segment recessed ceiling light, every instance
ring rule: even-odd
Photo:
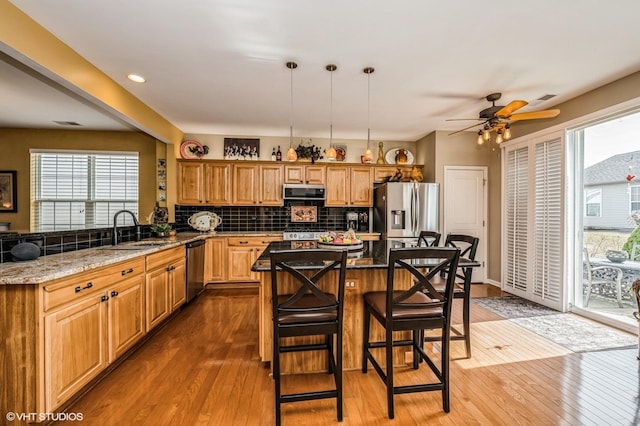
[[[126,77],[132,81],[138,83],[145,83],[146,81],[147,80],[143,77],[139,75],[135,74],[130,74]]]

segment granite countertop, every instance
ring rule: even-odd
[[[42,256],[32,261],[16,262],[11,262],[0,264],[0,285],[11,285],[38,284],[97,268],[147,255],[152,253],[186,244],[192,241],[209,238],[212,234],[203,234],[192,232],[178,234],[174,237],[159,239],[155,238],[141,241],[144,243],[159,243],[159,245],[147,246],[142,246],[133,250],[114,250],[111,245],[46,256]],[[118,246],[130,246],[137,243],[123,243]]]
[[[363,241],[363,245],[362,250],[354,250],[348,252],[347,269],[379,269],[388,267],[388,253],[391,248],[397,248],[412,247],[414,243],[395,240],[380,240],[378,241]],[[270,243],[253,265],[251,269],[257,272],[265,272],[270,271],[270,259],[269,252],[272,250],[305,250],[300,247],[295,247],[295,241],[281,241]],[[479,262],[469,260],[461,257],[459,261],[459,266],[465,266],[474,267],[481,266]],[[323,265],[301,265],[299,269],[318,269]]]

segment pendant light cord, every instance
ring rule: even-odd
[[[290,70],[290,149],[292,146],[292,140],[293,118],[293,72],[294,66],[292,65],[293,66],[289,66]]]

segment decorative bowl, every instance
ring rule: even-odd
[[[628,255],[627,252],[623,251],[613,250],[607,250],[605,253],[606,258],[610,261],[616,263],[621,263],[628,259]]]

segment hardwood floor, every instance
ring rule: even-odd
[[[418,425],[431,424],[456,425],[635,425],[640,423],[639,392],[640,373],[637,349],[615,350],[585,353],[574,353],[522,328],[472,303],[472,330],[473,358],[464,360],[463,341],[452,342],[451,413],[442,412],[440,392],[396,395],[396,418],[391,422],[387,417],[384,385],[372,369],[364,376],[359,370],[344,372],[344,425]],[[273,383],[268,368],[259,362],[257,343],[258,300],[257,289],[207,290],[120,366],[67,411],[84,414],[82,424],[119,425],[265,425],[274,423]],[[283,425],[314,425],[337,424],[334,399],[283,404]],[[322,374],[285,376],[283,390],[319,388],[332,376]],[[410,383],[428,371],[397,368],[395,373],[397,384]],[[474,286],[474,295],[482,294],[492,287]],[[458,317],[460,304],[453,308]]]

